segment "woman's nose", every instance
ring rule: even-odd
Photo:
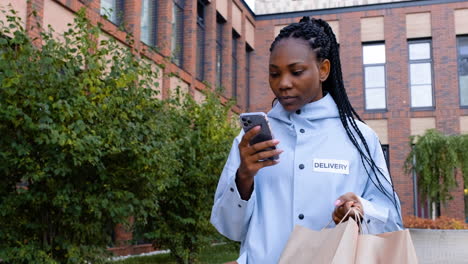
[[[288,76],[284,76],[280,81],[279,86],[280,89],[288,89],[292,88],[292,83],[289,77]]]

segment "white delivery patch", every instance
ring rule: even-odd
[[[320,172],[340,173],[341,174],[349,174],[349,161],[347,160],[322,159],[314,159],[313,162],[313,171]]]

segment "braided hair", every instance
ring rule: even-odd
[[[323,82],[322,87],[324,93],[329,93],[332,97],[337,105],[341,122],[349,138],[358,151],[362,162],[369,178],[379,191],[383,193],[394,205],[400,217],[394,187],[391,181],[386,178],[381,170],[375,163],[372,157],[367,143],[355,120],[355,118],[364,123],[352,106],[348,98],[343,82],[339,52],[339,47],[334,34],[331,28],[327,22],[321,19],[316,19],[307,17],[303,17],[300,22],[291,24],[282,29],[271,45],[270,50],[271,53],[280,40],[287,38],[300,38],[306,40],[315,53],[318,60],[329,59],[331,66],[328,78]],[[384,188],[383,181],[389,183],[392,188],[391,193]],[[358,138],[362,143],[364,150],[359,144]],[[371,172],[375,175],[375,179],[371,176]]]

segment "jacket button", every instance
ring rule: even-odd
[[[299,167],[301,170],[304,169],[305,166],[302,164],[300,164]]]
[[[369,220],[368,218],[367,223],[370,223],[370,219]]]
[[[300,109],[296,111],[296,115],[297,113],[298,115],[301,114],[301,110]]]
[[[302,133],[305,133],[305,130],[304,129],[300,129],[301,134]]]
[[[298,218],[301,220],[304,219],[304,215],[303,214],[299,214]]]
[[[230,191],[233,192],[234,192],[234,190],[231,186]]]

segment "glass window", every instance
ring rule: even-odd
[[[464,193],[465,209],[465,222],[468,223],[468,183],[465,183]]]
[[[429,59],[431,58],[430,45],[430,43],[426,43],[428,42],[424,43],[415,43],[410,45],[409,48],[409,52],[410,60]]]
[[[141,21],[141,33],[140,37],[141,41],[150,46],[156,46],[157,26],[157,1],[149,0],[142,0]]]
[[[184,11],[183,6],[183,0],[173,0],[173,7],[172,12],[173,10],[172,24],[171,47],[171,53],[173,62],[180,67],[182,66],[183,54],[183,20],[184,16],[183,15]]]
[[[458,43],[458,75],[459,79],[460,99],[460,106],[468,106],[468,36],[464,36],[462,37],[458,37],[457,41]]]
[[[385,53],[385,46],[382,42],[382,44],[364,44],[363,47],[364,79],[365,93],[365,110],[379,110],[386,109],[386,83],[385,64],[386,60]]]
[[[250,73],[251,61],[253,50],[247,43],[246,48],[246,65],[245,69],[246,83],[245,85],[246,89],[246,97],[245,95],[246,103],[246,108],[248,112],[250,105],[250,79],[251,75]]]
[[[237,98],[237,70],[238,68],[237,53],[239,35],[235,32],[233,30],[232,41],[232,98]]]
[[[431,107],[434,105],[433,100],[432,77],[431,45],[430,40],[425,41],[409,42],[409,68],[411,107],[415,108],[424,107]]]
[[[196,76],[198,80],[203,80],[204,78],[204,64],[205,48],[204,50],[205,42],[205,7],[204,3],[199,0],[197,3],[197,42],[196,65]]]
[[[386,160],[386,164],[389,171],[390,169],[390,164],[389,157],[390,159],[389,152],[389,145],[387,144],[383,144],[381,145],[385,160]]]
[[[115,24],[120,24],[121,19],[123,16],[122,11],[123,13],[123,5],[122,0],[101,0],[100,3],[101,7],[100,10],[100,14],[102,15],[106,15],[108,20]]]
[[[381,88],[385,88],[385,67],[383,66],[370,66],[365,68],[365,84],[367,88],[375,88],[379,87]]]
[[[222,87],[222,65],[223,61],[222,57],[223,45],[223,29],[225,22],[223,18],[218,14],[217,16],[216,35],[217,33],[216,40],[216,87],[218,88]]]
[[[363,48],[363,54],[364,64],[375,64],[384,63],[386,62],[385,45],[383,44],[373,44],[375,45],[369,44],[371,45],[364,45]]]

